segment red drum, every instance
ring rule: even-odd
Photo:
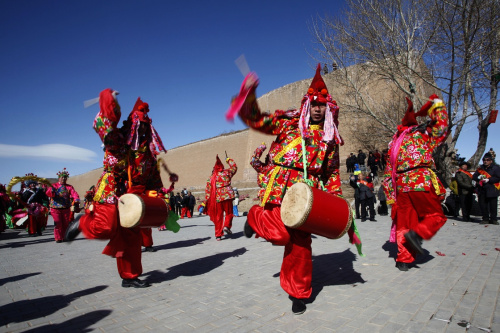
[[[164,224],[167,220],[169,213],[169,206],[163,199],[156,197],[149,197],[145,195],[140,195],[128,193],[121,196],[118,203],[118,209],[121,226],[127,228],[137,227],[145,228],[158,227]]]
[[[304,183],[297,183],[288,189],[283,199],[281,207],[281,219],[287,227],[293,228],[332,239],[337,239],[343,236],[352,224],[352,211],[350,205],[345,199],[311,187]]]

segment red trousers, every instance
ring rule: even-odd
[[[43,223],[43,219],[44,217],[40,215],[36,216],[35,215],[29,214],[28,221],[28,233],[31,235],[39,233],[41,233],[44,227]]]
[[[142,246],[146,247],[150,247],[153,246],[152,229],[150,228],[140,228],[142,241]]]
[[[110,241],[102,253],[116,258],[117,266],[120,277],[124,279],[132,279],[136,278],[142,274],[141,247],[142,243],[141,228],[124,228],[119,225],[119,219],[117,206],[112,204],[101,204],[93,202],[94,210],[86,214],[81,218],[79,227],[85,237],[89,239],[109,239]]]
[[[232,198],[224,201],[216,203],[214,211],[215,211],[215,216],[210,216],[210,220],[211,219],[215,226],[215,237],[222,237],[224,233],[223,232],[223,228],[226,227],[230,229],[232,228],[233,213]],[[225,213],[225,218],[223,217]]]
[[[51,208],[51,214],[53,218],[54,222],[54,237],[56,241],[61,240],[63,240],[68,226],[70,221],[70,210],[69,208],[61,209]]]
[[[444,214],[441,205],[441,198],[433,192],[415,191],[410,192],[397,192],[396,222],[396,236],[398,247],[398,253],[396,261],[401,262],[410,263],[415,260],[415,253],[411,250],[406,241],[404,234],[410,230],[414,231],[425,240],[431,239],[445,223],[447,219]]]
[[[268,204],[264,207],[258,206],[253,206],[248,213],[248,222],[257,235],[265,239],[275,245],[285,246],[285,250],[280,273],[280,285],[290,296],[302,299],[310,297],[312,290],[311,286],[312,276],[312,263],[311,234],[306,232],[286,227],[282,221],[280,216],[281,206]]]
[[[191,212],[189,208],[190,207],[182,207],[181,210],[181,214],[180,219],[183,219],[186,214],[188,218],[189,218],[193,217],[191,216]]]

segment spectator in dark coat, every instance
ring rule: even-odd
[[[180,216],[181,214],[181,208],[182,198],[179,191],[175,197],[175,210],[176,214]]]
[[[387,216],[388,214],[388,207],[386,201],[386,196],[382,186],[380,186],[378,191],[377,194],[378,199],[380,203],[378,214],[382,216]]]
[[[375,213],[374,206],[375,196],[373,192],[372,188],[366,179],[362,172],[359,177],[357,184],[359,188],[359,197],[361,209],[361,220],[362,222],[366,221],[367,217],[367,206],[369,210],[370,221],[375,221]]]
[[[194,217],[194,208],[196,204],[196,198],[191,194],[193,193],[189,191],[188,193],[189,201],[189,209],[192,217],[193,215]]]
[[[495,162],[492,154],[488,152],[483,156],[483,164],[476,171],[473,176],[473,179],[476,183],[478,194],[478,199],[482,214],[482,220],[481,224],[491,224],[498,225],[497,217],[498,205],[498,200],[500,184],[500,167]]]
[[[360,166],[363,166],[364,168],[365,164],[366,154],[360,149],[358,152],[357,161],[361,168],[362,169],[364,169]]]
[[[368,165],[373,178],[377,177],[378,167],[378,163],[373,153],[371,152],[369,152],[368,161]]]
[[[460,169],[456,172],[455,177],[457,182],[458,188],[458,193],[460,202],[460,206],[462,211],[462,216],[464,221],[472,221],[470,214],[472,209],[474,188],[472,181],[473,176],[468,170],[470,166],[468,162],[463,161],[460,165]]]
[[[360,219],[360,207],[359,192],[359,188],[357,184],[358,179],[358,175],[351,175],[350,178],[350,186],[354,188],[355,194],[354,192],[355,204],[355,211],[356,219]]]

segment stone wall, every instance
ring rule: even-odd
[[[250,158],[256,148],[263,142],[269,147],[275,136],[265,135],[250,129],[246,129],[211,138],[171,149],[165,154],[160,155],[171,171],[179,174],[179,181],[176,185],[176,192],[186,188],[192,192],[197,199],[203,200],[206,182],[210,175],[215,162],[217,153],[225,165],[225,153],[236,161],[238,170],[232,181],[233,186],[238,188],[240,195],[247,195],[251,197],[241,202],[239,211],[247,211],[256,201],[252,199],[256,197],[258,190],[256,181],[257,175],[249,163]],[[351,151],[356,153],[360,147],[349,138],[350,130],[354,128],[352,119],[342,113],[342,105],[345,101],[345,93],[339,88],[335,78],[338,73],[333,72],[323,76],[332,96],[340,106],[339,121],[339,131],[346,143],[340,148],[341,168],[341,178],[344,182],[343,189],[349,199],[353,195],[348,182],[348,176],[345,172],[345,161]],[[304,94],[310,85],[311,79],[307,79],[292,83],[262,95],[258,100],[261,110],[273,112],[278,109],[298,108]],[[73,185],[82,197],[90,186],[95,184],[102,172],[102,169],[96,169],[85,174],[71,177],[69,182]],[[165,187],[169,188],[168,174],[162,169],[161,174]],[[372,138],[380,141],[377,145],[382,149],[387,146],[387,139]],[[380,92],[380,97],[384,99],[384,87],[378,85],[374,89]]]

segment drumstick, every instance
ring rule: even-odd
[[[84,108],[87,108],[99,102],[99,97],[95,98],[87,100],[86,100],[83,102],[84,106]]]
[[[166,164],[162,158],[158,159],[158,164],[162,166],[164,170],[168,173],[171,178],[170,180],[173,184],[174,183],[178,181],[178,175],[174,173],[170,172]]]
[[[248,64],[245,58],[244,54],[241,54],[235,61],[235,63],[238,68],[243,76],[245,77],[250,73],[250,69]]]

